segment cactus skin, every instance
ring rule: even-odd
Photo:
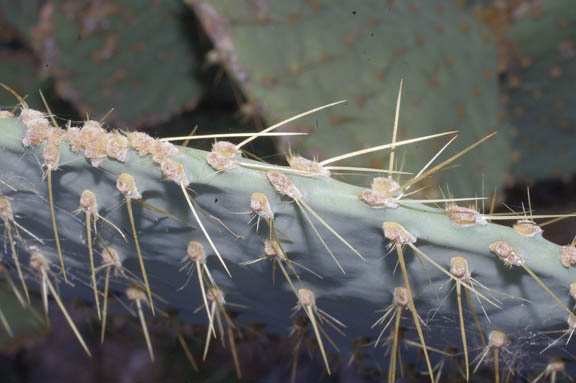
[[[313,291],[319,306],[346,324],[346,337],[332,336],[345,351],[358,336],[376,336],[378,330],[369,328],[378,316],[374,311],[389,305],[395,287],[402,285],[402,276],[393,272],[396,262],[393,254],[385,257],[388,243],[382,233],[383,221],[399,223],[418,239],[415,245],[447,269],[453,256],[462,256],[469,262],[473,277],[495,291],[529,299],[532,303],[502,296],[502,311],[484,303],[491,320],[490,325],[482,315],[480,322],[486,333],[493,329],[502,329],[520,342],[541,331],[552,328],[565,328],[567,313],[519,267],[508,268],[488,250],[494,242],[505,240],[525,259],[526,263],[565,304],[570,304],[569,287],[575,278],[573,270],[562,266],[559,259],[561,247],[545,240],[539,235],[528,239],[511,228],[492,224],[461,227],[452,222],[442,210],[419,205],[392,209],[372,209],[359,200],[361,188],[328,178],[290,177],[307,202],[366,258],[366,263],[350,252],[347,247],[322,229],[322,233],[346,271],[344,276],[316,238],[296,205],[280,197],[268,182],[264,172],[243,168],[217,173],[205,162],[207,152],[180,147],[180,153],[171,158],[183,164],[192,188],[198,193],[195,199],[206,213],[219,218],[230,229],[242,237],[238,238],[220,225],[206,225],[232,274],[232,278],[227,277],[201,232],[179,222],[146,210],[134,203],[135,221],[153,292],[166,299],[169,308],[179,311],[184,319],[199,322],[205,321],[204,314],[194,316],[193,311],[203,303],[194,279],[183,291],[176,291],[188,277],[178,271],[189,240],[204,243],[208,256],[208,267],[229,301],[248,305],[250,309],[238,310],[238,321],[265,323],[267,331],[285,333],[291,324],[290,313],[297,299],[286,281],[277,276],[276,285],[272,284],[271,265],[264,263],[247,266],[239,264],[262,256],[267,233],[261,229],[260,235],[248,222],[250,216],[237,213],[249,210],[251,193],[265,193],[276,216],[274,225],[293,241],[282,243],[288,255],[324,277],[323,280],[301,271],[302,286]],[[87,245],[82,242],[84,230],[82,218],[71,213],[78,209],[80,194],[87,188],[95,193],[101,215],[118,226],[130,237],[130,227],[125,208],[118,205],[123,199],[116,188],[116,177],[123,172],[134,176],[138,190],[146,202],[189,222],[195,223],[178,186],[164,178],[158,165],[130,149],[125,163],[107,158],[95,169],[81,153],[73,153],[66,142],[59,144],[61,169],[53,172],[55,201],[65,262],[72,285],[59,285],[63,294],[92,301]],[[26,249],[33,244],[48,256],[55,271],[59,260],[54,248],[46,186],[38,159],[42,157],[42,147],[23,148],[24,126],[19,118],[0,118],[1,195],[10,196],[17,222],[47,242],[43,246],[27,236],[17,244],[21,263],[26,264]],[[406,248],[405,255],[416,306],[429,325],[425,332],[428,346],[443,348],[447,346],[460,347],[458,320],[454,298],[440,306],[419,264]],[[102,225],[101,231],[109,245],[118,251],[124,266],[139,276],[139,266],[133,242],[123,240],[116,231]],[[533,342],[531,346],[521,344],[525,351],[532,350],[527,357],[537,359],[546,343]],[[428,264],[427,268],[433,282],[438,286],[448,278]],[[468,312],[466,318],[471,346],[479,345]],[[122,293],[128,282],[116,278],[111,288]],[[426,314],[435,309],[440,309],[436,319],[429,319]],[[415,339],[414,329],[409,329],[405,338]],[[375,353],[381,359],[383,350],[376,348]],[[29,285],[35,274],[28,271]]]
[[[514,164],[512,168],[513,175],[523,180],[534,180],[568,176],[576,170],[570,155],[576,142],[576,111],[570,105],[570,95],[574,93],[574,84],[576,80],[576,51],[575,38],[576,12],[572,4],[561,0],[550,0],[526,8],[511,25],[507,36],[513,49],[507,82],[504,87],[504,97],[513,131]]]
[[[125,127],[148,126],[167,120],[175,114],[195,107],[204,90],[195,78],[199,65],[189,42],[183,36],[182,30],[189,27],[182,22],[184,13],[188,10],[177,0],[153,2],[144,7],[139,1],[122,0],[101,2],[88,0],[47,2],[42,9],[39,23],[34,29],[32,43],[42,60],[43,67],[55,80],[55,87],[61,97],[74,105],[81,115],[94,115],[97,111],[103,113],[113,106],[118,110],[108,118]],[[149,75],[152,69],[155,76]]]
[[[420,2],[390,1],[364,1],[360,3],[343,1],[242,1],[240,5],[226,1],[188,0],[197,13],[228,71],[269,122],[281,120],[308,108],[331,100],[346,99],[351,103],[344,108],[332,109],[316,114],[314,122],[295,124],[300,129],[315,134],[283,142],[283,150],[289,145],[307,156],[325,158],[347,151],[350,146],[362,148],[389,138],[399,80],[404,77],[405,83],[400,124],[400,137],[424,135],[447,130],[460,130],[463,145],[468,145],[492,131],[502,129],[494,144],[480,149],[461,161],[462,169],[475,169],[485,174],[485,190],[490,190],[500,182],[509,160],[506,131],[499,121],[496,45],[489,40],[489,33],[476,22],[469,9],[457,6],[454,1],[437,0]],[[471,195],[481,189],[481,176],[456,170],[446,173],[437,179],[439,185],[448,184],[456,194]],[[415,167],[428,161],[439,148],[423,142],[416,150],[400,150],[401,155],[406,152],[407,171],[419,171]],[[356,166],[387,167],[386,152],[350,161]],[[490,153],[499,153],[498,162]]]
[[[27,52],[23,51],[16,53],[12,50],[0,48],[0,59],[2,63],[0,67],[0,79],[6,79],[10,78],[15,87],[19,89],[45,89],[49,82],[36,75],[38,67],[38,64],[32,55]],[[6,92],[0,92],[0,105],[4,108],[14,104],[14,98]],[[39,108],[42,106],[42,102],[36,90],[29,98],[28,104],[32,107]]]
[[[0,24],[10,26],[21,37],[28,37],[33,27],[37,22],[43,0],[32,0],[24,2],[17,0],[0,0]]]

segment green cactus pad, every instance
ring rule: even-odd
[[[513,175],[523,180],[535,180],[569,176],[576,170],[571,156],[576,140],[576,111],[571,105],[571,96],[576,89],[576,9],[566,1],[558,0],[551,0],[526,9],[511,26],[508,36],[515,49],[511,64],[511,68],[504,89],[504,96],[512,129],[512,142],[514,153]]]
[[[26,98],[29,105],[35,108],[41,108],[43,104],[37,89],[45,89],[49,82],[46,78],[38,76],[38,70],[39,64],[32,55],[25,51],[16,52],[9,49],[0,49],[0,60],[2,64],[0,67],[0,82],[4,82],[9,79],[11,84],[18,89],[28,89],[32,91]],[[0,109],[12,109],[16,104],[14,101],[14,97],[7,92],[3,91],[0,94]]]
[[[330,101],[348,99],[350,104],[318,113],[311,122],[294,124],[298,129],[314,133],[306,137],[281,141],[284,149],[290,147],[310,157],[326,158],[347,151],[350,147],[363,148],[391,138],[394,112],[400,80],[405,79],[399,137],[422,135],[448,130],[459,130],[463,144],[469,144],[493,131],[502,129],[499,116],[496,49],[487,32],[475,20],[470,10],[442,0],[420,2],[386,1],[349,2],[345,1],[241,1],[241,5],[225,1],[189,0],[219,53],[221,62],[234,77],[251,101],[269,122],[275,122]],[[439,185],[449,184],[452,191],[460,195],[469,195],[480,190],[483,180],[487,191],[498,185],[509,160],[505,128],[495,141],[459,162],[463,171],[453,170],[436,179]],[[418,146],[417,150],[399,150],[401,160],[405,154],[405,169],[414,172],[437,152],[438,146],[426,143]],[[357,166],[388,167],[387,154],[381,153],[349,162]],[[501,153],[497,162],[491,153]]]
[[[175,114],[194,107],[203,93],[196,76],[199,65],[192,45],[185,37],[192,28],[186,15],[189,11],[177,0],[153,2],[144,6],[138,1],[123,0],[119,1],[69,1],[49,2],[43,7],[40,22],[34,33],[34,44],[43,62],[44,69],[55,78],[56,89],[61,97],[70,102],[83,114],[103,113],[112,107],[117,109],[109,118],[125,127],[148,126],[165,121]]]
[[[239,167],[217,172],[207,164],[208,152],[186,148],[161,160],[162,165],[180,163],[185,171],[180,176],[188,181],[204,223],[232,276],[227,275],[190,210],[181,189],[150,157],[129,149],[124,162],[107,157],[95,168],[86,158],[89,152],[73,151],[74,135],[70,133],[59,145],[59,169],[52,171],[55,210],[69,283],[62,283],[51,221],[45,170],[41,167],[44,144],[24,149],[23,143],[41,143],[42,139],[33,141],[21,118],[1,118],[0,194],[9,198],[21,237],[17,239],[17,251],[26,279],[32,287],[39,274],[29,267],[29,253],[42,252],[51,265],[53,283],[59,282],[62,295],[93,301],[84,213],[78,211],[81,193],[88,189],[95,194],[100,217],[98,227],[105,244],[117,251],[121,265],[134,275],[130,281],[118,274],[111,282],[111,288],[121,298],[127,286],[142,277],[124,197],[117,189],[117,179],[123,172],[133,175],[137,189],[133,193],[134,222],[152,290],[167,302],[156,301],[156,311],[166,308],[178,311],[185,320],[207,323],[203,306],[198,281],[180,270],[190,240],[202,243],[208,257],[207,267],[228,302],[242,304],[244,308],[228,307],[237,313],[237,323],[263,323],[267,332],[287,334],[293,323],[292,308],[299,302],[289,283],[277,269],[275,284],[272,278],[272,263],[268,260],[250,265],[241,264],[263,256],[268,233],[264,222],[259,222],[259,232],[249,213],[252,193],[258,192],[266,195],[274,215],[274,224],[287,256],[321,276],[299,269],[300,281],[293,274],[291,279],[296,288],[310,289],[315,295],[315,305],[346,324],[344,338],[325,325],[325,329],[346,354],[355,339],[363,335],[375,340],[380,330],[370,326],[382,315],[374,311],[391,305],[394,288],[404,285],[402,274],[396,269],[398,257],[387,239],[401,233],[406,244],[413,235],[416,247],[447,270],[452,257],[459,256],[467,260],[473,277],[479,284],[476,288],[500,307],[482,302],[488,318],[483,315],[478,301],[474,299],[483,333],[498,329],[506,332],[513,341],[504,347],[511,353],[521,350],[528,354],[523,360],[523,373],[531,372],[529,363],[544,358],[539,352],[557,337],[544,332],[551,329],[566,330],[567,305],[571,306],[570,285],[576,278],[573,270],[560,264],[561,246],[548,242],[539,234],[528,238],[509,227],[482,223],[482,216],[450,218],[447,211],[399,200],[400,207],[380,209],[370,207],[359,200],[364,189],[328,178],[286,174],[302,195],[296,204],[290,197],[283,197],[271,185],[265,171]],[[425,324],[424,335],[428,346],[443,349],[447,347],[461,348],[456,299],[446,275],[424,260],[426,274],[409,246],[405,245],[404,255],[416,307]],[[482,353],[480,339],[468,308],[464,312],[470,356]],[[305,203],[363,256],[364,261],[316,219],[310,211],[301,209]],[[307,219],[308,214],[346,272],[342,273],[321,243]],[[520,266],[522,259],[562,303],[563,307]],[[409,315],[405,315],[406,341],[418,339]],[[387,232],[383,234],[383,222],[400,223],[408,232]],[[102,265],[103,240],[94,239],[96,266]],[[282,193],[297,197],[298,192],[288,184]],[[381,359],[384,353],[382,348],[366,350]],[[256,162],[234,156],[232,160],[255,166]],[[98,271],[97,278],[100,291],[104,282],[103,271]],[[415,353],[419,348],[403,347],[402,353]],[[150,209],[137,202],[139,198],[156,209]],[[430,351],[433,362],[440,357]],[[437,296],[428,279],[439,291]],[[568,257],[568,266],[576,260]]]

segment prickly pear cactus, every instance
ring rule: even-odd
[[[63,1],[47,2],[42,9],[39,24],[34,28],[33,43],[42,60],[44,70],[55,79],[55,86],[60,96],[71,103],[83,114],[93,116],[96,112],[103,114],[112,107],[117,109],[109,118],[124,127],[150,125],[167,120],[175,114],[195,107],[203,92],[195,76],[199,67],[192,43],[184,37],[194,33],[185,16],[188,11],[178,0],[152,2],[144,6],[138,1],[124,0],[86,1]]]
[[[576,255],[575,245],[559,246],[544,240],[541,228],[530,217],[506,215],[506,220],[520,219],[511,228],[488,222],[502,219],[447,202],[443,210],[404,197],[409,188],[452,162],[442,161],[420,176],[399,184],[391,178],[376,177],[370,190],[330,179],[328,166],[299,157],[290,168],[276,167],[242,158],[240,150],[244,143],[217,142],[210,152],[174,146],[140,133],[123,134],[104,130],[96,120],[70,124],[66,131],[51,125],[45,114],[23,107],[19,118],[3,112],[0,121],[0,215],[5,233],[2,244],[19,291],[40,289],[42,299],[52,296],[65,311],[59,295],[79,297],[93,304],[102,324],[108,309],[121,310],[120,299],[137,311],[153,360],[154,354],[146,324],[152,315],[162,321],[164,309],[177,310],[183,320],[209,323],[205,355],[214,334],[234,351],[245,323],[262,322],[269,333],[291,333],[324,361],[326,373],[334,372],[336,345],[343,354],[353,354],[359,338],[370,339],[362,344],[394,347],[407,360],[422,352],[417,369],[434,374],[432,366],[451,356],[470,377],[480,367],[493,366],[498,380],[501,370],[529,376],[536,362],[548,360],[548,355],[566,350],[557,336],[567,336],[574,328],[573,304]],[[389,382],[395,382],[395,370],[401,365],[396,351],[386,354],[383,347],[362,350],[389,364]],[[83,349],[91,354],[79,330],[71,323]],[[447,348],[460,350],[456,352],[437,353]],[[547,333],[549,329],[560,330],[558,335]]]
[[[476,170],[472,172],[451,171],[436,179],[440,185],[449,184],[453,191],[467,195],[480,190],[483,180],[487,191],[499,184],[509,159],[505,127],[499,120],[496,46],[490,39],[490,34],[476,22],[470,10],[448,0],[411,2],[401,1],[259,1],[245,0],[239,4],[223,1],[188,0],[214,44],[215,51],[209,56],[222,64],[242,88],[250,101],[251,108],[244,107],[252,113],[262,113],[269,122],[281,120],[312,106],[339,99],[349,99],[347,107],[319,113],[314,120],[297,125],[299,130],[314,133],[308,136],[282,141],[284,150],[290,147],[309,156],[328,157],[344,151],[351,146],[361,148],[391,137],[396,93],[401,79],[405,81],[399,137],[423,135],[446,130],[459,130],[463,145],[471,143],[492,131],[500,130],[500,135],[491,145],[480,149],[461,161],[462,168]],[[406,171],[415,171],[437,151],[436,143],[419,144],[417,150],[399,151],[405,158]],[[358,166],[387,167],[387,154],[381,153],[350,162]],[[496,162],[490,153],[502,153]]]
[[[534,180],[569,176],[575,170],[571,155],[576,139],[576,111],[571,106],[570,96],[574,93],[576,81],[576,9],[568,2],[560,0],[551,0],[537,4],[527,5],[517,12],[516,19],[510,27],[508,37],[514,49],[509,74],[504,87],[504,96],[512,129],[512,141],[514,153],[513,174],[521,179]]]

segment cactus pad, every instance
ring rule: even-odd
[[[43,7],[39,24],[34,31],[34,45],[42,58],[44,69],[55,78],[56,89],[62,98],[72,103],[83,114],[103,113],[114,106],[117,110],[110,118],[125,127],[148,126],[165,121],[175,114],[194,107],[203,92],[195,77],[198,65],[193,48],[185,37],[189,20],[186,16],[187,9],[177,0],[153,2],[144,7],[139,1],[50,1]]]
[[[242,1],[240,5],[224,1],[189,0],[214,44],[221,61],[243,89],[257,110],[270,122],[281,120],[313,106],[341,99],[349,99],[349,105],[319,113],[311,123],[296,124],[300,130],[314,133],[307,137],[282,141],[284,150],[289,146],[309,157],[325,158],[342,152],[351,145],[360,149],[390,139],[397,91],[402,77],[405,85],[400,122],[399,138],[449,130],[460,130],[463,144],[469,144],[493,131],[501,129],[499,119],[496,49],[488,34],[475,20],[469,9],[457,6],[455,2],[439,0],[422,2],[384,1],[349,2],[345,1]],[[446,181],[457,194],[469,194],[481,189],[482,173],[487,191],[500,184],[509,156],[500,156],[497,162],[490,153],[507,153],[507,139],[505,128],[494,142],[461,161],[462,169],[476,169],[471,172],[450,171],[436,181],[443,186]],[[406,171],[418,171],[415,164],[425,163],[439,148],[427,142],[410,151],[399,150],[400,158],[405,154]],[[379,154],[351,161],[356,166],[387,167],[386,154]]]
[[[512,126],[512,141],[514,156],[513,175],[524,180],[534,180],[568,176],[576,170],[571,156],[576,139],[576,111],[571,106],[570,98],[576,88],[576,9],[567,2],[560,0],[551,0],[524,8],[510,28],[508,36],[514,49],[510,71],[505,85],[503,98],[507,105],[509,118]]]
[[[242,158],[232,143],[215,145],[212,152],[169,146],[138,132],[126,140],[118,133],[106,133],[94,122],[86,122],[81,130],[55,131],[41,113],[25,109],[19,118],[0,118],[2,175],[0,213],[5,230],[17,227],[16,255],[23,267],[24,279],[32,286],[41,281],[38,270],[50,270],[49,279],[60,286],[61,294],[94,302],[93,280],[101,293],[105,268],[114,267],[110,289],[138,304],[140,310],[146,299],[139,258],[141,254],[156,303],[156,315],[165,308],[178,311],[185,320],[208,323],[204,306],[218,312],[219,323],[262,323],[268,332],[283,333],[296,328],[293,307],[303,315],[316,316],[344,353],[360,335],[375,340],[380,330],[370,326],[381,316],[374,311],[387,307],[410,310],[427,325],[415,332],[414,322],[406,322],[404,341],[420,344],[417,333],[422,333],[428,347],[440,348],[461,346],[456,296],[448,286],[457,283],[470,291],[479,317],[476,325],[468,308],[462,316],[468,334],[469,354],[478,354],[488,333],[505,334],[505,348],[511,353],[520,350],[528,355],[515,367],[527,374],[531,362],[543,357],[539,352],[555,339],[544,331],[551,329],[565,330],[571,298],[576,251],[573,246],[560,247],[545,240],[535,224],[523,219],[512,228],[486,222],[495,218],[450,204],[443,210],[400,199],[386,208],[372,207],[361,200],[367,190],[323,176],[305,176],[291,173],[291,168],[256,169],[264,165]],[[60,240],[69,282],[64,284],[54,240],[52,221],[60,227]],[[394,186],[377,178],[370,193],[377,196]],[[87,212],[98,218],[89,241],[84,218]],[[197,277],[186,274],[195,267],[208,291],[203,299]],[[383,348],[366,350],[382,359]],[[43,176],[51,170],[52,192]],[[55,220],[51,217],[50,194],[55,205]],[[295,269],[279,266],[289,258]],[[228,165],[218,172],[211,167],[219,163]],[[91,277],[90,263],[95,262],[96,278]],[[442,358],[429,349],[433,363]],[[341,337],[326,321],[347,334]],[[413,346],[401,351],[410,353],[420,349]],[[224,308],[236,314],[225,316]],[[267,261],[253,263],[263,256]],[[396,267],[400,261],[402,274]],[[40,165],[42,157],[47,168]]]

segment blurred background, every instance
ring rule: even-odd
[[[498,134],[429,182],[421,193],[428,197],[451,193],[454,197],[497,196],[499,211],[520,210],[527,205],[528,186],[535,214],[575,212],[576,113],[571,96],[576,88],[576,3],[571,0],[365,0],[0,0],[0,80],[22,94],[31,107],[44,110],[38,91],[42,89],[52,110],[61,120],[105,119],[107,128],[145,131],[156,137],[195,134],[251,132],[310,109],[341,99],[348,102],[287,125],[285,130],[311,133],[294,139],[259,138],[248,150],[268,162],[284,164],[287,149],[321,159],[391,141],[399,81],[404,81],[399,127],[399,140],[445,131],[459,130],[459,138],[446,152],[452,154],[496,130]],[[152,323],[153,341],[161,359],[151,365],[135,319],[119,314],[112,319],[107,343],[96,348],[99,331],[97,319],[77,301],[71,310],[76,321],[94,336],[95,357],[91,360],[67,352],[67,343],[76,341],[55,309],[50,331],[39,325],[2,289],[0,303],[9,317],[18,319],[14,338],[0,333],[0,382],[67,382],[72,375],[75,382],[213,382],[236,381],[228,350],[216,349],[205,363],[195,367],[182,348],[182,338],[198,360],[206,330],[200,326]],[[255,329],[238,345],[247,381],[285,382],[294,367],[294,340],[270,336]],[[323,376],[321,361],[301,351],[295,381],[361,382],[382,380],[381,370],[362,368],[361,353],[350,368],[345,361],[332,377]],[[397,167],[416,173],[436,152],[440,146],[426,142],[401,150]],[[576,227],[570,220],[546,227],[545,237],[562,245],[572,240]],[[382,168],[387,166],[387,153],[378,153],[349,161],[346,165]],[[17,100],[7,92],[0,92],[0,108],[7,111],[17,107]],[[342,180],[362,185],[370,184],[370,176],[352,175]],[[405,381],[426,381],[407,364]],[[519,372],[511,381],[529,381],[530,376]],[[193,145],[207,150],[209,141]]]

